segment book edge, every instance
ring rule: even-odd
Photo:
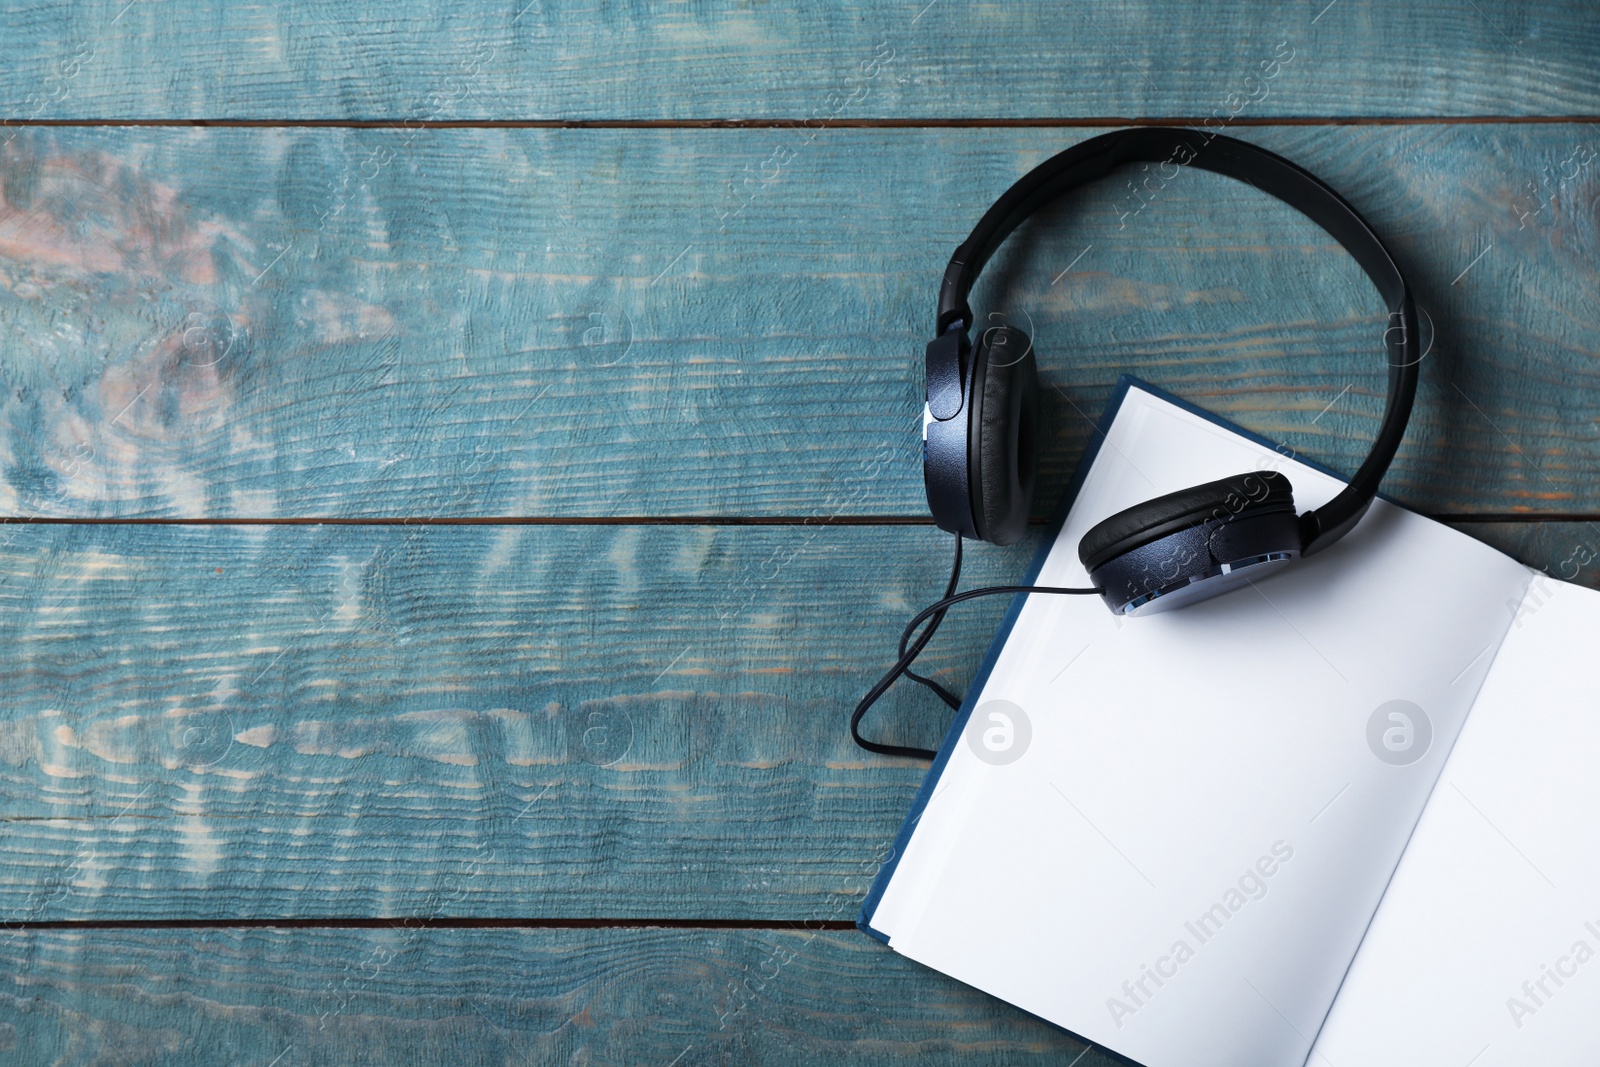
[[[969,686],[960,708],[952,719],[932,764],[894,841],[891,853],[880,868],[863,902],[857,921],[857,928],[887,945],[890,937],[871,926],[871,920],[916,826],[970,717],[977,696],[986,684],[1000,653],[1014,628],[1027,594],[1014,594],[999,627]],[[1119,377],[1112,395],[1095,426],[1095,436],[1081,457],[1073,478],[1054,514],[1047,534],[1037,549],[1021,584],[1034,584],[1059,535],[1069,511],[1130,388],[1139,387],[1165,398],[1162,392],[1125,373]]]
[[[985,686],[1002,649],[1011,634],[1027,595],[1016,593],[969,687],[965,698],[950,725],[887,857],[863,900],[856,925],[864,933],[888,945],[890,937],[872,926],[872,919],[921,816],[933,794],[954,747],[967,725],[977,695]],[[1132,375],[1121,374],[1095,428],[1095,437],[1086,449],[1049,525],[1049,532],[1034,555],[1022,584],[1034,584],[1056,540],[1130,388],[1138,389],[1254,443],[1348,484],[1348,478],[1323,464]],[[1396,504],[1387,494],[1378,494],[1380,498]]]

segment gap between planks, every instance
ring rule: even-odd
[[[579,119],[429,120],[394,118],[349,119],[239,118],[151,119],[80,118],[68,119],[28,119],[0,118],[0,127],[183,127],[253,128],[431,129],[767,129],[809,125],[813,129],[1118,128],[1131,126],[1186,127],[1203,126],[1211,116],[1095,117],[1040,117],[1016,118],[913,118],[832,118],[821,120],[798,118]],[[1226,125],[1232,127],[1325,126],[1399,126],[1600,124],[1600,114],[1522,116],[1486,115],[1444,116],[1374,116],[1232,117]]]
[[[933,526],[932,517],[907,515],[685,516],[571,516],[339,517],[213,518],[154,517],[72,517],[0,516],[0,525],[14,524],[80,526],[342,526],[365,527],[406,526],[865,526]],[[1478,524],[1600,523],[1600,512],[1488,512],[1484,513],[1423,513],[1424,517],[1443,523]],[[1028,524],[1043,527],[1054,521],[1047,517],[1032,517]]]
[[[503,917],[413,917],[398,916],[373,918],[271,918],[192,920],[178,919],[152,920],[65,920],[0,922],[0,931],[65,931],[199,929],[482,929],[642,929],[657,928],[710,930],[848,931],[856,929],[856,923],[846,920],[770,920],[647,918],[560,918],[554,919]]]

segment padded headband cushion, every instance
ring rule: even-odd
[[[1226,520],[1248,511],[1253,514],[1275,510],[1293,510],[1292,485],[1284,474],[1272,471],[1257,471],[1225,478],[1154,498],[1108,517],[1089,530],[1079,543],[1079,559],[1090,572],[1114,557],[1183,528],[1213,519]]]
[[[973,392],[978,402],[973,407],[970,435],[975,443],[969,458],[975,523],[980,537],[998,545],[1011,545],[1025,533],[1034,490],[1037,371],[1031,341],[1023,331],[1007,325],[984,330],[976,347]]]

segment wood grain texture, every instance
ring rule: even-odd
[[[850,707],[888,664],[903,621],[943,585],[951,539],[927,527],[112,527],[93,525],[0,527],[0,675],[0,804],[7,820],[7,860],[0,868],[0,920],[419,916],[848,919],[890,845],[924,771],[920,764],[859,752],[845,728]],[[930,663],[958,688],[975,667],[1004,608],[998,597],[950,619]],[[950,714],[926,693],[896,691],[876,715],[877,729],[934,744]],[[1023,570],[1028,546],[970,554],[970,581],[1002,582]]]
[[[1175,5],[1154,0],[1108,3],[969,5],[936,0],[800,5],[650,2],[579,5],[530,0],[429,9],[424,5],[295,0],[278,4],[171,6],[150,0],[80,0],[61,4],[34,2],[8,12],[7,64],[0,65],[0,111],[17,118],[513,120],[772,118],[817,122],[859,117],[1205,116],[1241,107],[1251,116],[1595,115],[1600,107],[1592,60],[1600,46],[1600,21],[1585,0],[1528,5],[1502,0],[1456,4],[1311,0],[1268,9],[1244,2]],[[1262,64],[1286,47],[1294,57],[1287,70],[1263,83]]]
[[[0,934],[0,1053],[64,1067],[106,1065],[179,1067],[388,1064],[510,1065],[564,1063],[704,1067],[721,1064],[1067,1064],[1106,1067],[1127,1062],[907,960],[854,931],[552,930],[399,930],[54,931]]]
[[[860,753],[846,733],[847,711],[885,665],[900,625],[943,584],[949,538],[926,527],[210,527],[73,525],[10,527],[0,559],[0,671],[8,681],[0,718],[0,804],[7,820],[6,862],[0,869],[0,918],[9,921],[416,917],[848,919],[889,847],[923,773],[921,764]],[[1593,524],[1471,524],[1467,529],[1558,575],[1579,546],[1600,544]],[[938,676],[960,690],[979,662],[1004,606],[994,597],[954,613],[929,656]],[[875,715],[883,732],[933,742],[947,714],[927,695],[902,686]],[[1039,534],[1022,546],[969,553],[968,584],[1014,581]],[[1595,548],[1570,572],[1595,585]]]
[[[100,130],[22,131],[0,159],[0,512],[71,517],[925,515],[919,451],[920,353],[944,256],[986,204],[1029,166],[1091,131],[758,130]],[[1588,126],[1254,128],[1242,134],[1308,165],[1348,195],[1393,244],[1436,328],[1416,415],[1385,489],[1411,506],[1432,512],[1600,512],[1600,325],[1594,317],[1600,183]],[[1035,337],[1046,385],[1040,514],[1052,508],[1120,371],[1131,371],[1339,469],[1355,468],[1382,407],[1381,308],[1366,281],[1330,240],[1275,200],[1213,175],[1189,171],[1138,194],[1114,180],[1028,228],[992,267],[975,305],[1021,323]]]

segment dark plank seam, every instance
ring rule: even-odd
[[[131,517],[115,518],[0,516],[0,524],[83,526],[198,526],[202,527],[315,526],[385,527],[390,526],[677,526],[708,527],[733,526],[932,526],[931,517],[911,515],[690,516],[612,516],[356,517],[206,518]],[[1425,513],[1425,517],[1441,523],[1600,523],[1600,513],[1592,512],[1489,512],[1485,513]],[[1029,524],[1042,527],[1051,521],[1045,517],[1034,517]]]
[[[529,929],[637,929],[660,928],[706,930],[768,930],[845,931],[857,928],[853,920],[739,920],[652,918],[633,919],[609,918],[576,919],[437,917],[414,917],[399,916],[372,918],[321,918],[309,919],[275,918],[199,920],[63,920],[0,922],[0,928],[7,931],[221,929],[469,929],[492,928]]]
[[[768,129],[804,126],[814,129],[845,128],[859,129],[1086,128],[1141,126],[1198,126],[1213,120],[1207,116],[1141,116],[1057,117],[1044,116],[1020,118],[830,118],[823,120],[795,118],[580,119],[428,120],[401,118],[343,119],[243,118],[143,119],[84,118],[64,119],[0,119],[5,127],[208,127],[231,128],[446,129]],[[1232,117],[1227,125],[1237,127],[1321,126],[1432,126],[1506,124],[1525,125],[1600,124],[1600,114],[1525,116],[1476,115],[1458,116],[1370,116]]]

